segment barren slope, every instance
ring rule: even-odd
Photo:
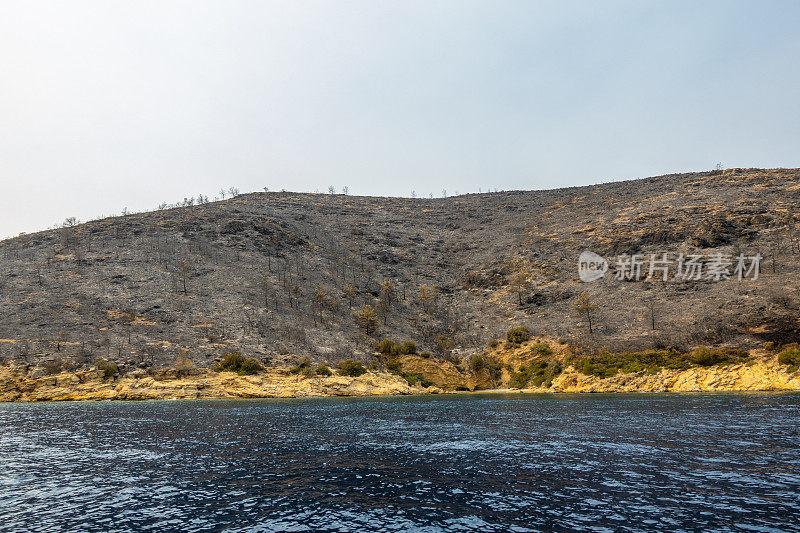
[[[490,193],[439,199],[408,199],[286,193],[252,193],[222,202],[100,220],[70,228],[41,232],[0,242],[0,357],[31,362],[59,358],[87,364],[101,357],[132,365],[170,366],[182,354],[202,368],[224,353],[236,350],[272,365],[304,356],[331,363],[350,356],[369,361],[373,356],[372,340],[385,337],[412,341],[435,356],[463,355],[483,350],[488,342],[515,325],[527,325],[534,333],[585,345],[623,349],[727,343],[749,348],[765,340],[796,341],[798,326],[797,212],[800,205],[800,170],[735,169],[729,171],[673,175],[596,186],[543,191]],[[765,258],[758,281],[620,282],[608,277],[590,284],[578,281],[577,256],[585,248],[610,258],[622,253],[762,254]],[[360,330],[352,313],[382,296],[388,310],[373,333]],[[571,305],[586,290],[596,305],[595,330],[591,335]],[[420,301],[420,284],[435,288],[436,299]],[[523,271],[527,283],[518,291],[512,285]],[[381,284],[388,279],[394,287],[391,295],[382,294]],[[349,283],[356,288],[351,303],[345,289]]]

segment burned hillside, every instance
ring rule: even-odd
[[[800,204],[800,170],[728,169],[556,190],[499,192],[434,199],[384,198],[292,193],[254,193],[219,202],[105,219],[13,238],[0,242],[2,314],[0,318],[0,358],[32,362],[58,359],[82,366],[102,358],[132,365],[167,366],[182,358],[202,367],[235,350],[268,364],[288,363],[303,357],[326,363],[352,358],[371,361],[375,341],[386,337],[411,342],[434,357],[453,358],[480,351],[512,326],[525,325],[533,332],[582,346],[634,350],[667,345],[683,348],[705,344],[751,345],[768,340],[784,342],[798,339],[798,208]],[[618,281],[610,274],[594,283],[582,283],[577,276],[577,258],[586,249],[609,259],[623,254],[758,255],[763,257],[759,279]],[[585,293],[591,301],[594,326],[591,334],[576,302]]]

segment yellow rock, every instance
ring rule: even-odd
[[[369,372],[356,378],[336,375],[307,377],[274,371],[252,376],[241,376],[228,372],[198,371],[189,376],[180,377],[174,372],[161,372],[154,376],[138,377],[128,376],[106,379],[95,371],[84,371],[32,378],[28,376],[23,366],[0,366],[0,401],[129,400],[206,399],[239,398],[297,397],[434,394],[468,388],[472,390],[489,389],[492,385],[487,376],[462,373],[453,363],[407,356],[400,359],[404,372],[421,375],[435,384],[425,389],[412,387],[401,377],[391,373]],[[800,373],[788,374],[785,367],[773,359],[757,359],[749,364],[739,364],[722,367],[699,367],[681,371],[664,369],[656,373],[622,374],[603,379],[579,373],[571,366],[553,380],[552,386],[527,389],[532,392],[661,392],[800,390]],[[508,377],[506,372],[499,386],[507,386]]]

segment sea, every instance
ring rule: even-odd
[[[0,532],[211,531],[252,532],[384,531],[459,532],[592,531],[800,531],[800,393],[648,394],[467,394],[400,397],[144,402],[0,403]]]

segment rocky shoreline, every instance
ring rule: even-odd
[[[0,370],[0,401],[82,401],[105,400],[164,400],[309,397],[345,396],[398,395],[426,392],[422,389],[410,387],[406,381],[395,375],[383,373],[368,373],[356,378],[340,376],[306,378],[302,376],[271,373],[247,376],[241,376],[231,372],[197,371],[185,376],[180,376],[173,371],[163,371],[152,375],[106,378],[101,371],[90,370],[75,372],[63,372],[56,375],[34,378],[8,368]]]
[[[338,376],[306,376],[275,370],[252,376],[241,376],[231,372],[216,372],[209,370],[195,370],[187,375],[180,375],[176,370],[164,370],[152,373],[139,372],[108,378],[99,370],[87,370],[42,376],[24,366],[0,366],[0,401],[9,402],[129,400],[194,400],[205,399],[382,396],[468,392],[614,393],[623,392],[712,392],[735,391],[800,391],[800,373],[787,373],[785,368],[773,358],[726,366],[700,367],[683,370],[663,369],[656,373],[620,374],[606,379],[582,374],[569,367],[555,379],[550,387],[509,389],[506,378],[495,384],[480,375],[466,376],[453,366],[418,360],[417,371],[433,384],[426,387],[409,385],[401,376],[386,372],[369,372],[357,377]]]

